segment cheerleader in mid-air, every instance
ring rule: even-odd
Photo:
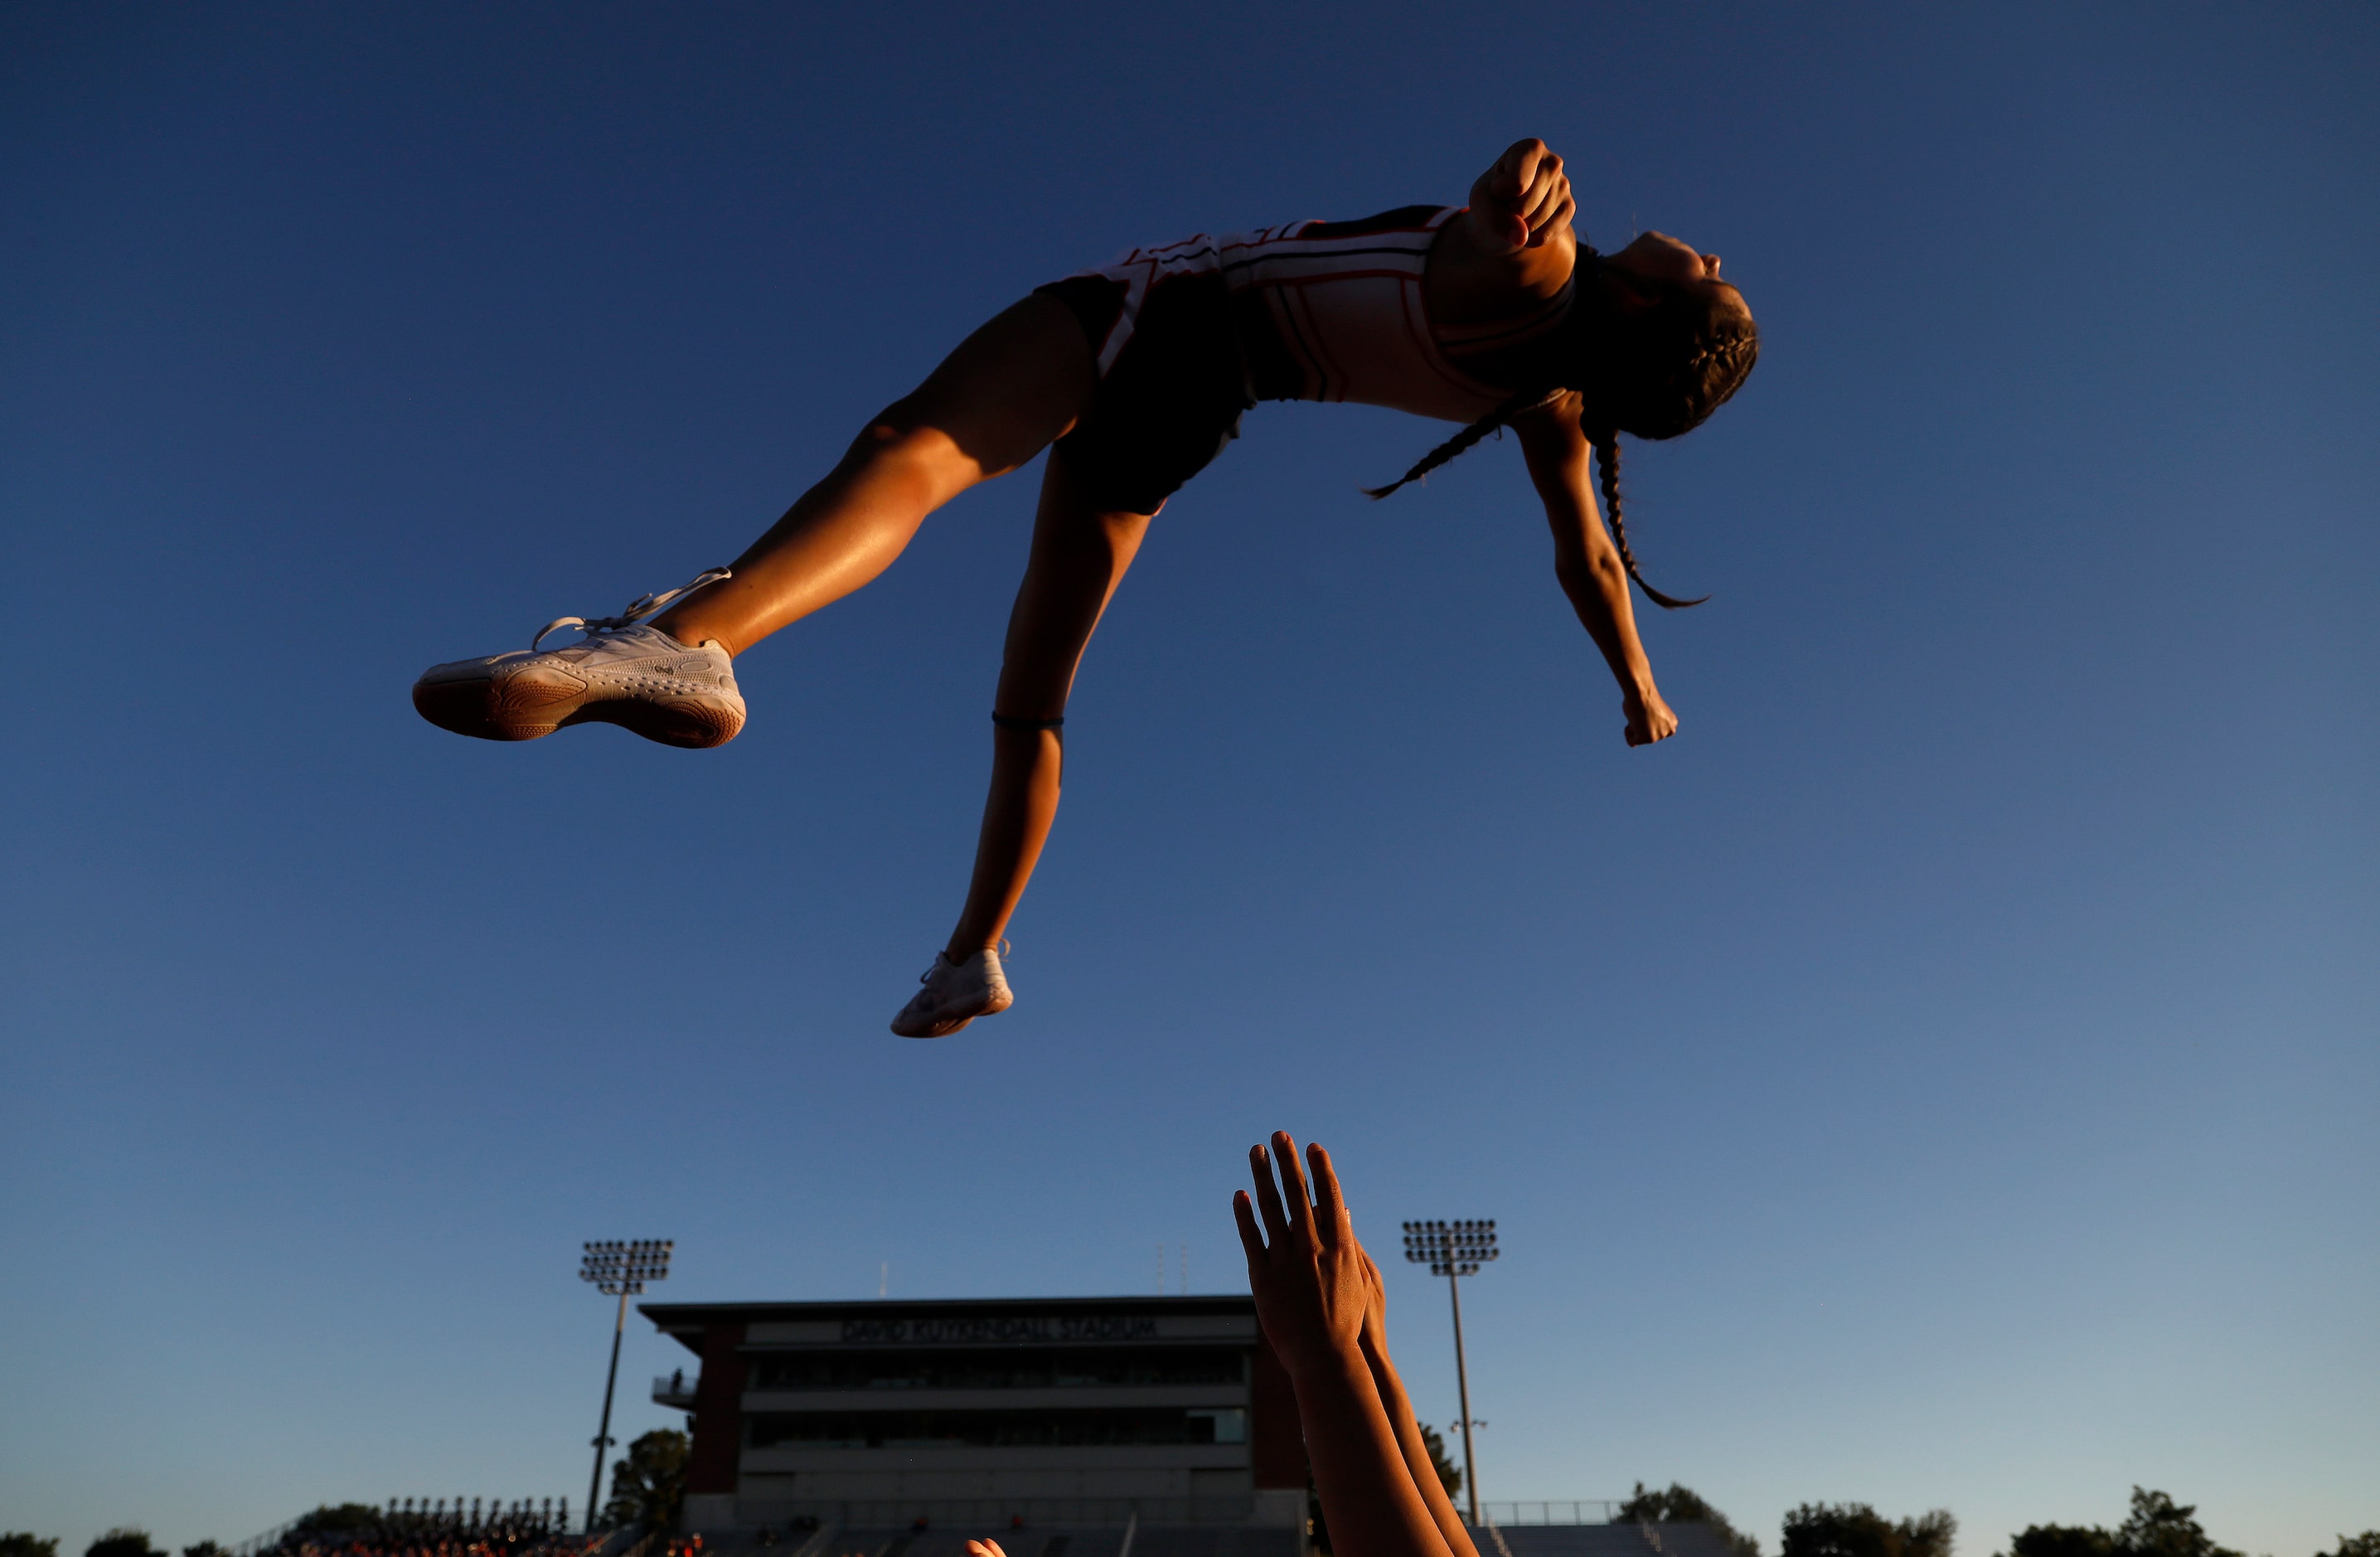
[[[1662,741],[1679,724],[1658,690],[1632,614],[1629,578],[1663,607],[1686,605],[1645,585],[1627,543],[1618,481],[1620,432],[1658,440],[1690,432],[1738,389],[1757,358],[1757,328],[1716,256],[1653,232],[1608,255],[1578,244],[1561,159],[1531,139],[1511,147],[1475,184],[1468,207],[1409,206],[1350,223],[1312,221],[1134,250],[1113,265],[1042,286],[968,336],[917,389],[870,420],[840,463],[734,563],[605,618],[562,617],[521,651],[434,666],[414,687],[415,707],[443,729],[494,740],[531,740],[571,724],[612,723],[664,744],[704,748],[733,739],[747,717],[731,663],[764,638],[864,586],[892,565],[929,515],[963,492],[1050,450],[1026,571],[1014,604],[992,708],[993,771],[970,886],[955,928],[892,1026],[903,1037],[941,1037],[1013,1004],[999,947],[1050,828],[1059,799],[1063,712],[1083,650],[1158,511],[1236,434],[1242,413],[1267,398],[1366,402],[1463,425],[1377,498],[1436,468],[1500,427],[1512,426],[1553,531],[1557,579],[1620,684],[1628,745]],[[562,626],[585,635],[553,651],[540,646]],[[1590,485],[1590,450],[1600,471],[1601,512]]]

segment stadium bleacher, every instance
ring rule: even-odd
[[[827,1525],[810,1532],[743,1529],[705,1531],[700,1557],[965,1557],[965,1541],[985,1535],[1000,1541],[1008,1557],[1301,1557],[1306,1547],[1302,1531],[1242,1526],[1120,1525],[1016,1529],[988,1522],[981,1528]],[[1737,1557],[1721,1533],[1708,1525],[1688,1523],[1536,1524],[1476,1527],[1473,1536],[1482,1557]],[[657,1551],[608,1557],[661,1557]]]

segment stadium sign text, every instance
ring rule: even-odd
[[[842,1322],[840,1339],[846,1344],[931,1344],[967,1343],[1023,1344],[1154,1340],[1160,1335],[1156,1318],[1142,1316],[1067,1316],[1060,1317],[969,1318],[906,1320],[848,1320]]]

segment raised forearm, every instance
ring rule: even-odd
[[[1397,1438],[1409,1472],[1452,1557],[1477,1557],[1476,1551],[1439,1478],[1406,1392],[1381,1339],[1367,1326],[1363,1342],[1365,1356],[1387,1417]]]
[[[1404,1447],[1377,1388],[1373,1370],[1360,1353],[1349,1352],[1293,1375],[1308,1455],[1335,1550],[1348,1557],[1475,1557],[1466,1539],[1459,1552],[1451,1551],[1436,1511],[1425,1501]]]

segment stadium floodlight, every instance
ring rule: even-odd
[[[1459,1279],[1472,1275],[1500,1257],[1495,1220],[1478,1221],[1409,1221],[1402,1223],[1405,1258],[1411,1262],[1428,1265],[1432,1274],[1449,1278],[1453,1323],[1464,1462],[1464,1480],[1471,1524],[1479,1524],[1479,1499],[1472,1430],[1474,1424],[1469,1405],[1459,1293]]]
[[[646,1283],[667,1279],[674,1240],[623,1240],[585,1242],[580,1278],[606,1295],[617,1295],[619,1301],[601,1423],[594,1443],[594,1464],[586,1518],[588,1531],[591,1533],[600,1498],[601,1478],[606,1451],[613,1443],[609,1429],[627,1296],[644,1292]]]

